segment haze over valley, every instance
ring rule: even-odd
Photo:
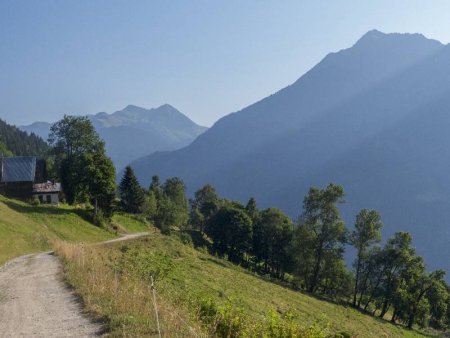
[[[74,337],[351,338],[396,337],[413,338],[450,337],[450,27],[448,19],[449,0],[307,1],[144,1],[0,1],[0,337]]]

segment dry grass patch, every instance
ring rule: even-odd
[[[55,245],[55,250],[65,260],[65,273],[67,280],[79,293],[83,299],[87,309],[93,316],[104,321],[111,337],[141,337],[158,336],[156,317],[150,285],[150,281],[138,279],[133,275],[119,268],[117,261],[113,256],[105,255],[104,247],[98,246],[90,246],[60,242]],[[206,336],[197,323],[191,321],[189,317],[183,309],[175,306],[156,293],[156,300],[162,336],[167,337],[202,337]]]

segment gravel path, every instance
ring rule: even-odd
[[[0,269],[0,337],[97,337],[103,334],[102,324],[94,322],[84,315],[82,306],[74,294],[62,281],[61,262],[53,253],[49,252],[19,257],[10,261]],[[108,243],[127,240],[143,236],[148,234],[141,233],[126,236],[107,242]]]

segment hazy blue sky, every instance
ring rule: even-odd
[[[327,54],[350,46],[368,30],[375,28],[385,32],[418,32],[448,44],[450,40],[450,0],[385,0],[373,1],[351,0],[302,1],[228,0],[220,1],[198,0],[180,1],[46,0],[0,0],[0,117],[12,123],[25,124],[37,120],[55,121],[65,113],[77,114],[104,111],[111,113],[131,103],[150,108],[166,103],[171,104],[200,124],[210,125],[220,117],[244,107],[272,93],[293,82]]]

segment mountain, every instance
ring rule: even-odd
[[[138,158],[152,153],[156,151],[174,150],[185,146],[192,142],[195,138],[207,129],[196,124],[180,112],[170,105],[166,104],[157,108],[151,109],[146,109],[136,106],[130,105],[123,109],[112,114],[108,114],[103,112],[95,115],[88,115],[101,138],[105,141],[107,153],[112,159],[118,169],[123,168],[132,161]],[[27,126],[20,127],[23,131],[32,132],[46,139],[48,136],[51,124],[44,122],[37,122]]]
[[[45,155],[48,149],[48,146],[44,140],[34,134],[29,134],[20,130],[16,127],[8,124],[0,119],[0,156],[10,156],[14,155],[18,156]]]
[[[30,125],[26,126],[19,126],[18,128],[23,131],[28,133],[29,134],[33,133],[38,136],[45,140],[47,140],[48,136],[50,132],[51,123],[45,122],[35,122]]]
[[[450,111],[450,47],[418,34],[385,34],[375,30],[367,33],[350,48],[330,54],[293,84],[266,98],[238,112],[224,117],[187,147],[176,151],[156,153],[133,162],[132,166],[142,183],[148,185],[151,175],[159,174],[163,179],[170,176],[179,176],[185,181],[190,194],[205,183],[212,183],[224,197],[245,201],[253,195],[262,207],[278,206],[295,218],[301,213],[302,199],[311,185],[323,186],[332,181],[343,185],[347,193],[343,213],[350,227],[357,211],[362,207],[378,209],[383,215],[385,237],[399,230],[412,231],[418,252],[424,255],[431,268],[441,267],[450,270],[450,248],[447,244],[450,239],[450,211],[445,211],[450,191],[448,172],[450,157],[445,148],[450,142],[450,137],[446,131],[450,127],[446,112]]]

